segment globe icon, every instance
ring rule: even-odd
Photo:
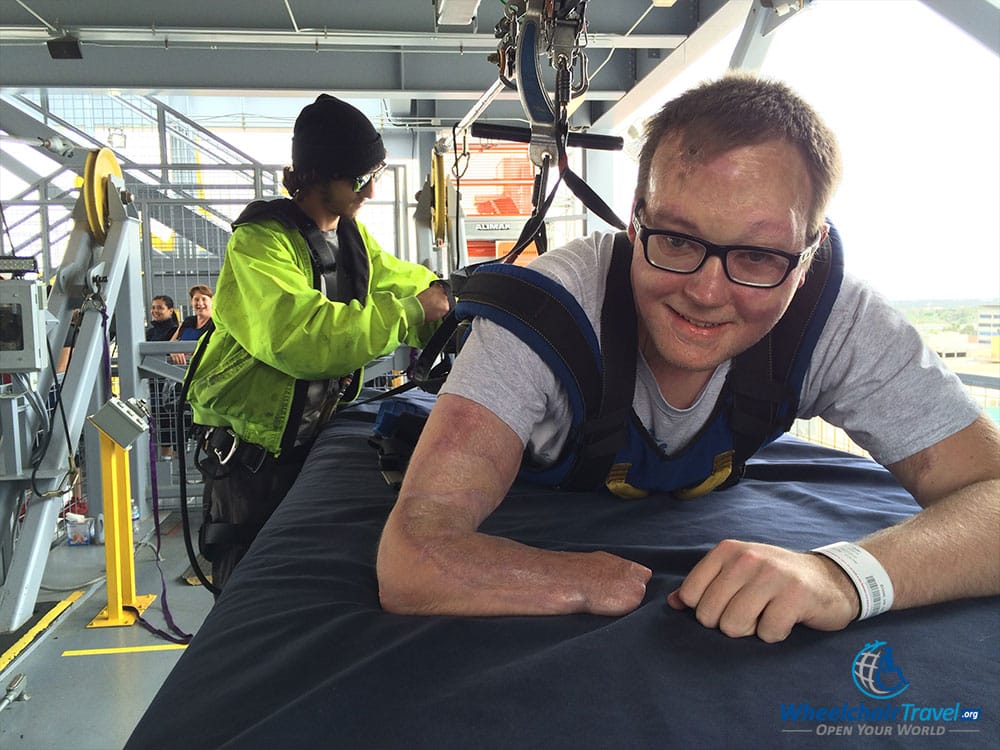
[[[855,684],[861,692],[874,699],[885,700],[899,695],[909,687],[909,683],[894,660],[892,647],[883,641],[876,641],[867,645],[857,653],[853,662],[852,675]]]

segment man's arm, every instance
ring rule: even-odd
[[[437,401],[409,463],[397,503],[389,517],[379,546],[377,568],[381,605],[388,611],[410,614],[450,614],[469,615],[593,613],[611,615],[628,613],[641,603],[651,571],[645,567],[605,552],[583,553],[546,551],[478,532],[478,527],[501,503],[517,473],[523,450],[520,439],[506,424],[487,409],[465,398],[444,393]]]
[[[988,417],[982,416],[972,425],[931,447],[888,467],[901,483],[926,510],[895,527],[878,532],[862,540],[862,545],[880,561],[894,583],[896,608],[906,608],[959,598],[1000,594],[1000,431]]]
[[[966,428],[932,446],[888,467],[925,510],[897,525],[877,532],[857,542],[881,562],[894,585],[894,608],[901,609],[960,598],[1000,594],[1000,432],[985,415]],[[699,622],[735,637],[754,634],[767,641],[783,640],[797,622],[828,631],[844,628],[858,615],[859,604],[854,588],[836,564],[818,554],[793,552],[775,547],[728,540],[720,544],[695,566],[679,589],[667,598],[673,608],[694,608]]]

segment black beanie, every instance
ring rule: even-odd
[[[384,161],[386,152],[382,139],[368,118],[359,110],[346,102],[326,94],[321,94],[315,102],[303,108],[294,124],[292,147],[293,168],[300,173],[314,170],[323,177],[356,177],[366,174]]]

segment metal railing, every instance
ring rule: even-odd
[[[789,433],[808,441],[855,455],[871,457],[869,453],[854,442],[844,430],[828,423],[818,416],[808,420],[796,420]],[[983,408],[984,412],[1000,425],[1000,377],[957,373],[972,399]]]

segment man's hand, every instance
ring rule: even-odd
[[[762,641],[773,642],[784,640],[798,622],[819,630],[838,630],[847,626],[859,613],[858,596],[851,582],[835,563],[817,554],[794,552],[769,545],[725,540],[708,553],[691,571],[680,587],[668,596],[667,603],[675,609],[693,608],[700,623],[706,627],[717,628],[730,637],[739,637],[756,634]]]
[[[894,586],[893,610],[970,597],[1000,594],[1000,562],[996,542],[1000,529],[1000,429],[984,415],[970,426],[911,456],[887,467],[925,509],[904,521],[863,538],[859,543],[881,563]],[[773,546],[724,540],[694,567],[679,589],[668,596],[668,603],[676,609],[693,608],[700,623],[734,637],[756,633],[763,641],[783,641],[797,622],[819,630],[841,630],[859,614],[859,600],[851,582],[834,562],[818,554],[793,552]]]
[[[588,592],[583,601],[579,611],[600,615],[617,616],[626,614],[634,610],[641,604],[646,592],[646,586],[653,572],[645,566],[605,552],[586,553],[587,563],[578,565],[574,573],[580,578],[582,591]],[[570,553],[554,553],[564,555]]]
[[[432,322],[442,319],[450,311],[450,306],[446,289],[441,283],[433,283],[426,289],[417,295],[417,299],[420,303],[424,311],[425,321]]]
[[[450,394],[440,395],[411,459],[400,493],[386,524],[378,550],[377,567],[380,602],[387,611],[405,614],[497,615],[546,615],[585,612],[604,615],[625,615],[641,604],[651,572],[647,567],[606,552],[559,552],[536,548],[507,539],[478,532],[479,525],[502,502],[519,467],[524,447],[515,433],[494,414],[478,404]]]

